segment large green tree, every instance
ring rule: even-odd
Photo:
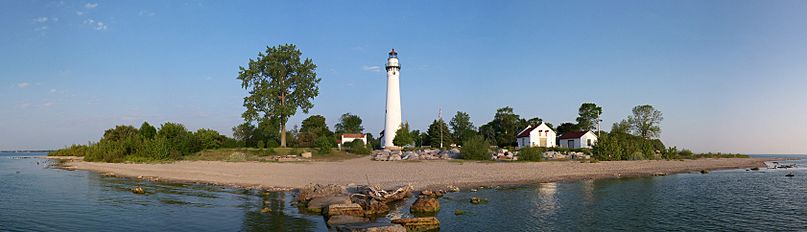
[[[316,66],[309,57],[301,61],[301,52],[294,44],[285,44],[279,46],[267,47],[265,52],[259,52],[257,59],[250,59],[246,67],[240,67],[239,75],[237,79],[242,81],[242,87],[249,91],[249,95],[243,99],[246,110],[241,116],[248,122],[267,120],[271,118],[277,118],[280,122],[280,147],[286,147],[286,125],[288,118],[296,114],[298,108],[306,114],[313,106],[312,99],[319,95],[318,83],[322,80],[316,76]]]
[[[402,147],[408,145],[412,145],[414,142],[414,138],[412,134],[409,129],[409,124],[407,123],[403,123],[400,128],[396,131],[396,134],[393,140],[393,144],[396,146]]]
[[[627,134],[630,133],[631,128],[631,124],[628,122],[629,121],[624,119],[619,122],[616,122],[612,125],[610,133],[615,134],[619,133],[623,134]]]
[[[495,134],[495,141],[498,146],[502,147],[515,145],[517,133],[527,126],[527,121],[523,119],[518,115],[514,113],[512,107],[506,106],[508,107],[499,108],[496,113],[492,122],[490,123]]]
[[[630,123],[633,133],[638,136],[648,139],[655,138],[659,137],[661,132],[660,124],[663,119],[663,116],[661,112],[657,110],[651,105],[640,105],[633,108],[633,115],[629,116],[628,121]]]
[[[476,129],[472,122],[468,113],[464,112],[458,111],[454,117],[453,117],[449,123],[453,132],[452,136],[454,141],[458,144],[462,146],[462,142],[470,138],[470,136],[477,134]]]
[[[344,113],[340,118],[340,122],[335,125],[335,131],[337,134],[352,133],[362,133],[364,129],[362,125],[362,120],[359,116],[348,113]]]
[[[149,122],[143,122],[140,127],[139,129],[139,133],[142,138],[147,139],[153,139],[157,132],[156,128],[148,123]]]
[[[433,121],[429,128],[427,132],[429,136],[429,141],[432,147],[440,146],[445,147],[452,143],[451,134],[447,125],[444,120],[438,119]]]
[[[325,117],[320,115],[313,115],[302,121],[302,125],[299,131],[298,136],[298,145],[302,147],[314,147],[319,139],[321,144],[324,140],[320,138],[326,138],[334,141],[334,135],[327,126]]]
[[[594,103],[583,103],[579,109],[579,115],[576,119],[579,130],[592,130],[596,129],[597,124],[602,113],[602,108],[598,106]]]
[[[563,134],[563,133],[575,131],[579,131],[580,129],[576,124],[568,122],[564,123],[563,123],[556,128],[556,133],[559,135]]]

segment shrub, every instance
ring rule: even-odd
[[[521,161],[541,161],[543,158],[543,154],[545,150],[545,149],[537,147],[527,147],[529,148],[524,148],[519,151],[518,158]]]
[[[319,154],[329,154],[334,146],[334,142],[330,138],[326,136],[323,136],[316,139],[315,144]]]
[[[88,146],[84,145],[70,145],[72,146],[68,147],[54,151],[49,153],[48,156],[85,156],[87,152],[88,148]]]
[[[354,140],[352,141],[343,145],[347,148],[346,150],[351,153],[356,154],[369,154],[372,152],[367,147],[362,140]]]
[[[464,146],[461,149],[462,158],[472,160],[487,160],[491,159],[491,154],[489,149],[490,143],[481,136],[477,135],[470,136],[470,138],[463,142]]]

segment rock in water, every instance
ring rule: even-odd
[[[329,217],[340,215],[347,215],[351,216],[364,217],[364,211],[360,205],[355,203],[351,203],[349,204],[332,204],[327,207],[326,215]]]
[[[410,208],[410,212],[415,213],[435,213],[439,211],[440,210],[440,206],[439,202],[436,198],[430,197],[419,197]]]
[[[470,199],[470,203],[475,204],[484,204],[488,202],[488,200],[486,199],[481,198],[477,197],[473,197]]]
[[[422,217],[418,218],[405,218],[392,220],[392,223],[402,225],[408,231],[439,231],[440,223],[438,219],[434,217]]]
[[[345,215],[339,215],[331,217],[327,220],[327,224],[332,225],[346,224],[359,223],[364,223],[369,222],[369,218],[360,217]]]
[[[406,230],[403,226],[398,224],[380,223],[370,223],[368,224],[352,224],[340,225],[336,227],[336,231],[341,232],[406,232]]]
[[[350,204],[352,203],[349,197],[345,195],[339,196],[322,197],[311,199],[308,203],[306,208],[312,212],[321,212],[323,209],[335,204]]]
[[[269,209],[271,208],[265,207],[261,209],[261,213],[265,213],[263,214],[269,213],[273,210]]]
[[[145,191],[142,187],[138,186],[139,187],[132,188],[131,191],[136,194],[145,194]]]

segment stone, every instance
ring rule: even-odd
[[[452,186],[448,186],[449,191],[452,192],[459,192],[460,190],[460,188],[456,186],[450,185]]]
[[[417,218],[404,218],[392,220],[392,223],[402,225],[408,231],[439,231],[440,223],[438,219],[434,217],[421,217]]]
[[[699,172],[702,174],[708,174],[710,171],[706,169],[702,170]]]
[[[437,198],[429,197],[419,197],[413,204],[410,209],[411,214],[412,213],[434,213],[439,212],[440,208],[440,206],[439,202]]]
[[[327,224],[332,225],[347,224],[360,223],[364,223],[369,222],[369,218],[360,217],[345,215],[339,215],[331,217],[327,220]]]
[[[349,197],[345,195],[340,196],[336,196],[324,197],[315,198],[309,201],[307,205],[307,209],[312,212],[321,212],[323,209],[335,204],[350,204],[352,203]]]
[[[458,209],[454,211],[454,214],[457,215],[464,215],[465,213],[465,211],[463,210]]]
[[[335,196],[346,195],[347,191],[346,187],[338,185],[332,184],[325,185],[315,184],[310,184],[300,189],[297,199],[300,202],[304,202],[312,200],[314,198],[328,197]]]
[[[136,194],[145,194],[145,191],[142,187],[138,186],[139,187],[132,188],[131,191]]]
[[[391,161],[395,161],[402,160],[402,157],[398,154],[392,154],[394,155],[390,155],[388,160]]]
[[[353,203],[348,204],[332,204],[327,207],[326,215],[329,217],[340,215],[344,215],[362,217],[364,216],[364,211],[360,204]]]
[[[348,224],[336,226],[336,231],[339,232],[406,232],[406,230],[403,226],[398,224],[382,223],[370,223],[366,224]]]
[[[470,199],[470,203],[475,204],[486,204],[488,201],[489,200],[477,197],[473,197]]]
[[[310,152],[303,152],[302,154],[301,152],[301,157],[304,158],[312,158],[312,153]]]
[[[270,209],[271,208],[265,207],[261,209],[261,213],[265,213],[264,214],[272,212],[272,210]]]

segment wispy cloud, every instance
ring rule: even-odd
[[[84,19],[84,24],[92,26],[95,30],[104,30],[108,29],[108,27],[105,23],[101,21],[97,21],[92,19],[86,19],[85,21]]]
[[[84,6],[85,8],[90,9],[96,8],[98,5],[98,3],[86,3]]]
[[[366,66],[366,65],[361,68],[365,71],[376,72],[380,72],[382,71],[382,67],[376,65],[372,66]]]
[[[54,105],[54,103],[52,102],[46,102],[42,104],[42,107],[46,108]]]
[[[77,11],[74,13],[78,16],[82,16],[86,13],[81,11]]]
[[[31,20],[35,23],[44,23],[48,22],[49,18],[50,17],[38,17]]]
[[[155,14],[157,13],[150,11],[146,10],[142,10],[138,12],[138,16],[147,16],[149,17],[157,15]]]
[[[26,82],[20,82],[22,83],[18,83],[17,86],[17,87],[21,88],[25,88],[30,86],[30,83]]]

